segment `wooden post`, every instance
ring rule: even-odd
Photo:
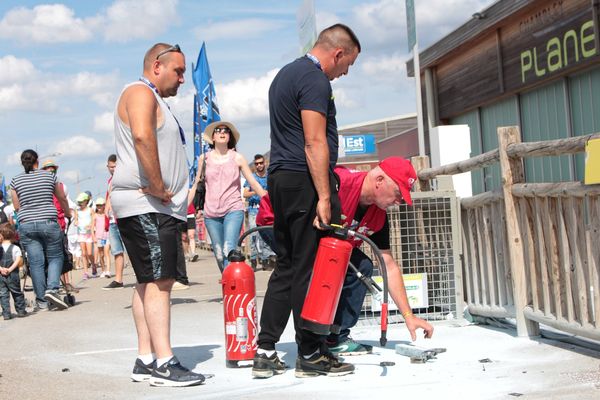
[[[513,289],[518,336],[539,336],[539,323],[526,319],[523,311],[527,305],[527,286],[524,261],[523,246],[512,190],[513,183],[522,183],[524,179],[524,172],[521,158],[509,158],[507,152],[508,145],[521,142],[518,126],[498,127],[499,155],[501,170],[506,217],[506,227],[510,264],[513,282]]]
[[[418,176],[419,171],[430,167],[429,156],[416,156],[411,158],[411,162]],[[413,190],[418,192],[431,191],[429,180],[425,181],[418,179],[417,183],[414,185]]]

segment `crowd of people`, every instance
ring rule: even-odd
[[[322,31],[311,51],[280,69],[269,88],[270,162],[268,168],[262,155],[254,156],[254,173],[236,148],[241,134],[231,121],[214,121],[205,128],[202,136],[212,149],[198,159],[199,170],[190,187],[183,130],[164,99],[176,95],[186,72],[185,56],[178,45],[156,43],[144,55],[142,76],[125,87],[115,108],[115,154],[109,157],[107,166],[111,175],[106,196],[93,200],[88,193],[77,194],[75,207],[68,204],[65,186],[57,180],[55,162],[38,166],[37,153],[26,149],[20,158],[25,171],[12,179],[11,190],[18,237],[28,261],[38,310],[68,307],[58,295],[65,262],[65,232],[72,230],[81,253],[79,257],[85,279],[101,276],[111,278],[108,253],[115,257],[115,278],[105,289],[123,288],[124,254],[128,254],[137,282],[133,290],[132,309],[138,342],[138,352],[131,377],[135,381],[147,381],[154,386],[191,386],[203,383],[206,377],[185,367],[173,354],[170,339],[170,291],[189,287],[184,262],[196,259],[194,197],[199,187],[205,189],[202,217],[211,241],[216,264],[221,272],[228,266],[227,255],[236,246],[243,225],[246,199],[249,225],[273,224],[272,238],[253,237],[251,264],[272,270],[260,315],[258,346],[253,362],[252,377],[265,379],[285,372],[288,367],[279,359],[275,347],[292,313],[297,345],[295,377],[338,376],[353,373],[355,367],[338,356],[371,353],[372,347],[355,342],[349,334],[356,321],[366,292],[354,274],[347,274],[335,319],[342,331],[326,336],[315,332],[300,317],[320,239],[327,235],[326,226],[333,224],[354,228],[371,237],[383,253],[391,296],[400,310],[413,341],[419,328],[427,339],[434,333],[432,325],[412,314],[400,269],[390,253],[389,227],[386,216],[387,207],[404,202],[411,204],[410,189],[417,176],[409,162],[399,157],[389,157],[368,173],[337,167],[338,143],[335,103],[330,81],[347,74],[362,49],[359,40],[348,26],[336,24]],[[26,315],[20,296],[11,289],[22,254],[11,245],[16,237],[9,230],[10,222],[0,226],[3,253],[1,290],[3,311],[8,291],[13,294],[18,317]],[[351,259],[364,275],[371,276],[374,263],[355,244]],[[73,217],[73,223],[66,229],[63,223]],[[242,190],[241,175],[247,180]]]
[[[36,298],[33,311],[42,311],[53,308],[67,309],[61,296],[66,292],[78,291],[72,283],[68,269],[82,270],[82,280],[97,278],[115,279],[102,288],[108,290],[123,288],[123,270],[125,263],[125,249],[110,204],[110,196],[100,196],[94,200],[90,191],[80,192],[72,202],[66,185],[57,179],[58,165],[55,160],[46,160],[40,167],[34,150],[25,150],[21,157],[25,174],[19,174],[11,183],[13,201],[9,203],[0,191],[0,239],[2,246],[0,253],[0,299],[4,320],[13,319],[9,299],[12,294],[17,318],[27,316],[23,291],[25,275],[30,274]],[[193,262],[198,260],[196,249],[196,211],[191,201],[187,210],[187,220],[178,224],[185,261]],[[190,288],[184,262],[178,261],[179,273],[172,290],[182,290]],[[111,181],[116,165],[116,154],[111,154],[106,163],[111,177],[108,182],[107,195],[110,190]],[[265,244],[265,247],[252,247],[251,257],[255,259],[258,254],[274,254]],[[231,238],[241,230],[241,223],[232,232]],[[213,182],[211,177],[211,194],[215,199],[221,196],[212,192]],[[115,275],[111,273],[111,261],[114,257]],[[58,284],[56,274],[60,269]],[[260,184],[266,189],[266,181]],[[43,267],[45,278],[40,273]],[[242,205],[242,214],[246,208]],[[200,212],[197,217],[203,218]]]

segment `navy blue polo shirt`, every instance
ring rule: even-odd
[[[275,77],[269,89],[269,101],[271,141],[269,173],[280,170],[308,172],[305,150],[305,143],[301,117],[301,110],[310,110],[318,112],[326,116],[327,122],[326,129],[327,141],[329,149],[329,160],[331,170],[336,165],[338,156],[338,138],[335,106],[330,81],[321,69],[312,60],[304,56],[284,66]]]

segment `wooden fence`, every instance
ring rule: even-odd
[[[435,168],[419,168],[423,160],[414,160],[421,187],[426,187],[429,180],[441,175],[452,175],[477,169],[500,162],[503,189],[477,195],[461,201],[461,217],[465,300],[471,314],[492,317],[511,317],[516,319],[518,336],[536,336],[541,323],[569,333],[600,340],[600,207],[600,185],[584,185],[578,182],[546,183],[526,183],[524,178],[523,157],[564,155],[583,152],[587,141],[599,134],[550,141],[521,143],[519,127],[502,127],[498,129],[499,148],[464,161]]]

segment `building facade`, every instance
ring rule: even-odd
[[[558,139],[600,132],[600,69],[598,24],[599,2],[594,0],[500,0],[486,9],[474,14],[472,19],[421,53],[420,58],[425,126],[465,124],[470,128],[472,156],[498,148],[497,127],[515,125],[520,127],[522,140],[527,142]],[[584,170],[584,155],[530,158],[525,160],[525,173],[527,182],[551,182],[583,180]],[[498,165],[472,173],[473,194],[479,193],[501,187],[501,179]],[[410,76],[414,75],[412,60],[406,64]]]

